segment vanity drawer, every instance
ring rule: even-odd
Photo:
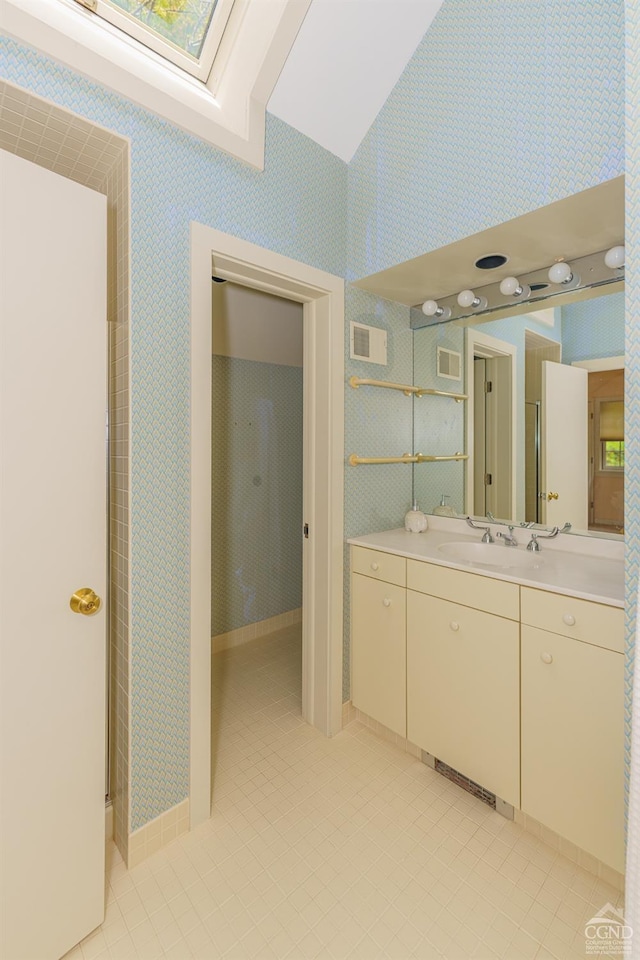
[[[410,589],[457,603],[513,620],[519,620],[519,585],[476,574],[472,574],[426,562],[407,560],[407,585]]]
[[[404,587],[406,583],[406,558],[380,551],[368,549],[357,546],[352,546],[352,568],[353,572]]]
[[[620,608],[525,587],[521,591],[521,615],[522,623],[558,634],[570,637],[620,653],[624,652],[624,611]]]

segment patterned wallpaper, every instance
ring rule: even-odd
[[[618,175],[623,169],[623,3],[619,0],[517,0],[447,0],[349,167],[272,116],[267,118],[266,171],[254,171],[72,72],[8,40],[2,40],[0,68],[8,79],[131,139],[132,213],[131,349],[132,379],[132,622],[131,826],[134,830],[186,797],[188,789],[188,429],[189,303],[188,232],[190,219],[203,222],[353,280]],[[402,452],[412,446],[412,404],[405,396],[346,387],[346,451],[369,455]],[[411,468],[396,466],[345,468],[345,535],[400,525],[412,495]],[[349,289],[346,317],[388,329],[389,365],[383,368],[347,360],[346,373],[404,381],[412,379],[412,340],[408,309]],[[630,583],[637,572],[638,506],[632,500],[628,514]],[[640,408],[632,385],[628,414],[631,426]],[[345,641],[344,693],[349,696],[348,628]],[[640,464],[630,451],[629,477],[638,481]],[[627,328],[627,346],[635,347],[636,332]],[[633,279],[628,295],[633,302],[639,284]]]
[[[625,293],[617,293],[606,296],[597,297],[593,300],[580,302],[562,307],[561,312],[563,362],[568,363],[575,361],[623,355],[625,343]]]
[[[276,118],[267,117],[265,171],[257,172],[71,71],[5,38],[0,42],[0,71],[7,79],[131,139],[131,585],[131,830],[135,830],[188,796],[189,609],[189,222],[195,219],[338,275],[345,274],[346,169],[344,163]]]
[[[212,636],[217,635],[300,607],[302,600],[302,467],[303,387],[302,368],[219,356],[213,356],[212,478]]]
[[[622,173],[624,164],[624,5],[622,0],[579,0],[571,5],[560,0],[446,0],[353,159],[348,170],[347,281],[365,276],[599,183]],[[407,499],[407,480],[402,467],[357,467],[366,471],[367,502],[384,504],[392,526],[401,525]],[[381,529],[374,509],[366,514],[347,470],[345,510],[347,535]],[[450,477],[437,467],[431,482],[420,473],[420,495],[426,507]],[[394,431],[378,436],[378,455],[391,455],[398,446]],[[353,297],[347,299],[347,320],[356,319],[362,301]],[[347,693],[349,637],[345,635],[345,697]],[[347,431],[353,414],[353,399],[347,398]],[[394,336],[403,337],[403,319],[399,315]],[[380,378],[397,379],[390,369],[380,373]],[[424,464],[414,470],[429,471],[432,465]]]

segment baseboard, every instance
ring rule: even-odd
[[[349,718],[346,722],[351,722],[351,720],[355,720],[361,723],[382,738],[393,743],[403,751],[417,758],[421,758],[421,749],[406,738],[401,736],[363,712],[349,702],[343,705],[343,723],[345,715],[345,707],[347,708],[346,713]]]
[[[577,864],[587,871],[620,891],[624,891],[625,876],[548,828],[517,808],[513,819],[529,833],[535,836],[560,853],[572,862]]]
[[[129,835],[127,867],[131,869],[141,863],[150,856],[183,834],[189,831],[189,798],[165,812]]]
[[[514,811],[514,820],[528,832],[535,836],[587,871],[620,891],[624,891],[624,875],[615,870],[547,828],[517,808]],[[394,743],[402,750],[420,758],[422,751],[418,747],[353,706],[350,700],[342,705],[343,727],[356,719],[384,739]]]
[[[112,841],[114,837],[114,814],[112,802],[108,802],[105,807],[105,838],[106,842]]]
[[[300,607],[281,614],[212,637],[212,652],[215,653],[238,646],[302,621],[302,608]]]

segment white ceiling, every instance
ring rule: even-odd
[[[269,111],[318,143],[346,162],[350,161],[441,6],[444,0],[313,0],[268,104]]]

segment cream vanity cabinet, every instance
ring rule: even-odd
[[[523,586],[494,578],[352,545],[352,702],[356,707],[619,872],[624,870],[624,722],[623,667],[624,615],[621,608]]]
[[[521,591],[522,705],[522,811],[621,873],[624,868],[624,702],[623,611],[618,608],[524,587]]]
[[[407,567],[407,736],[409,740],[511,804],[519,806],[519,589],[517,585],[424,562],[408,560]]]
[[[406,738],[406,559],[394,555],[352,546],[351,618],[352,705],[401,736]]]

